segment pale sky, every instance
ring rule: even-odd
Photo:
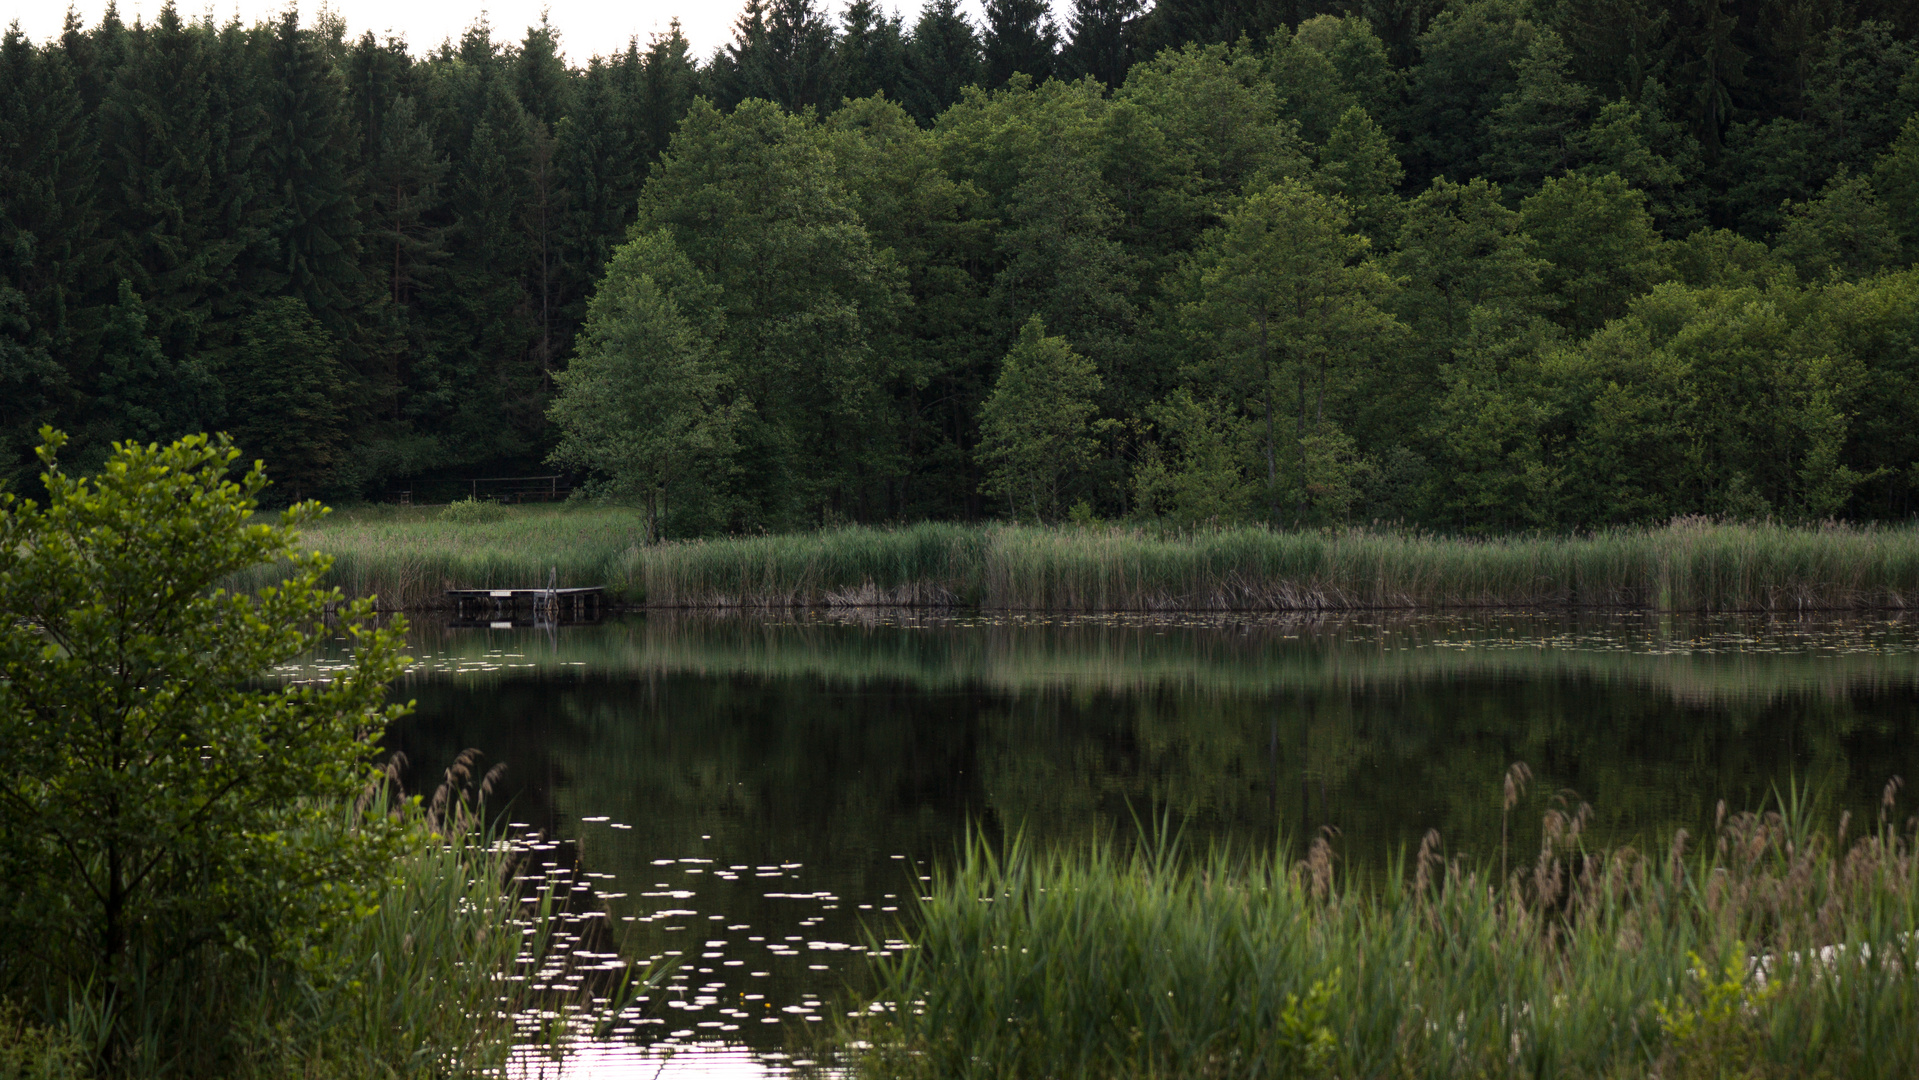
[[[551,23],[560,30],[562,47],[571,62],[582,65],[589,56],[623,51],[629,38],[637,34],[643,43],[654,31],[663,31],[677,14],[697,56],[703,58],[731,38],[731,26],[744,0],[629,0],[623,3],[604,0],[331,0],[331,6],[345,17],[351,38],[370,28],[383,37],[388,31],[404,36],[416,56],[437,46],[444,38],[456,38],[484,9],[497,39],[518,41],[546,8]],[[38,43],[58,34],[66,6],[58,0],[2,0],[9,21],[17,21],[25,34]],[[183,16],[193,18],[211,10],[217,22],[225,22],[236,12],[247,23],[271,19],[284,9],[286,0],[175,0]],[[120,0],[120,16],[131,25],[136,15],[151,16],[162,8],[165,0]],[[90,27],[98,22],[108,0],[75,0],[74,7]],[[920,0],[881,0],[884,10],[897,9],[910,26],[920,10]],[[963,0],[961,7],[978,26],[982,7],[981,0]],[[304,22],[320,9],[319,0],[300,4]],[[836,16],[845,9],[845,0],[828,0],[827,7]]]

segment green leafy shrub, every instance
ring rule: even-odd
[[[17,1007],[0,1000],[0,1080],[76,1080],[87,1075],[85,1048],[69,1033],[57,1028],[37,1026],[28,1022]]]
[[[1776,996],[1777,984],[1758,983],[1746,969],[1743,946],[1736,946],[1737,956],[1716,973],[1695,953],[1690,953],[1692,980],[1687,992],[1674,1000],[1655,1003],[1654,1010],[1667,1044],[1661,1058],[1661,1080],[1764,1080],[1781,1074],[1777,1068],[1768,1068],[1761,1056],[1767,1039],[1763,1027],[1767,1005]]]
[[[0,495],[0,679],[0,874],[9,894],[0,910],[0,999],[30,988],[55,1009],[94,1017],[104,1061],[123,1073],[171,1068],[205,1073],[196,1050],[224,1045],[228,1018],[248,1006],[234,982],[314,965],[338,928],[364,914],[404,840],[404,824],[373,814],[343,829],[338,817],[375,776],[369,763],[381,733],[406,709],[385,704],[386,685],[402,668],[400,625],[376,630],[371,598],[350,604],[321,584],[329,559],[299,551],[297,527],[325,512],[315,503],[299,503],[268,524],[252,520],[266,478],[259,464],[235,480],[226,478],[239,453],[225,437],[191,436],[168,445],[119,444],[98,476],[69,477],[56,459],[65,436],[42,429],[45,503]],[[321,681],[270,685],[259,677],[338,633],[353,642],[351,660]],[[285,578],[248,595],[218,587],[239,570],[278,559]]]
[[[511,516],[512,511],[501,503],[469,497],[449,504],[439,513],[440,520],[451,523],[465,525],[490,523],[504,520]]]

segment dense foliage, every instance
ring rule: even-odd
[[[296,505],[276,525],[250,521],[266,477],[257,466],[236,482],[225,477],[239,453],[224,441],[196,435],[161,448],[121,444],[97,478],[74,478],[60,469],[55,435],[42,446],[46,501],[0,497],[0,760],[0,878],[9,884],[0,912],[0,1001],[28,999],[39,1012],[81,1018],[107,1059],[129,1064],[220,1043],[220,1020],[236,1012],[216,991],[223,978],[251,981],[276,968],[325,968],[328,947],[343,928],[364,918],[405,835],[399,823],[378,815],[347,829],[345,808],[371,783],[374,742],[406,707],[385,704],[386,684],[401,668],[398,633],[370,627],[371,599],[343,607],[344,631],[355,644],[352,660],[326,680],[274,687],[258,682],[273,666],[309,652],[326,632],[322,615],[341,595],[320,585],[328,560],[296,552],[294,526],[318,514],[314,503]],[[222,579],[259,562],[291,559],[287,579],[251,594],[215,588]]]
[[[501,46],[484,23],[420,55],[338,25],[188,23],[169,5],[149,25],[108,18],[40,45],[9,34],[0,50],[0,436],[23,472],[34,426],[52,419],[75,433],[75,461],[101,461],[109,441],[225,428],[300,493],[372,498],[408,480],[563,465],[646,507],[668,534],[1007,513],[1008,462],[1047,463],[1043,499],[1012,499],[1011,512],[1309,524],[1382,519],[1467,530],[1610,525],[1692,513],[1884,519],[1911,513],[1919,446],[1908,416],[1919,359],[1919,18],[1907,4],[1802,0],[1364,0],[1360,3],[1077,0],[1059,26],[1032,0],[991,0],[977,26],[950,0],[929,3],[911,27],[860,0],[832,19],[815,0],[750,0],[729,46],[700,61],[677,31],[571,67],[548,25]],[[1026,327],[1077,375],[1044,389],[1076,421],[1063,457],[1048,423],[1026,447],[994,437],[991,401],[1033,409],[1002,378],[1033,379]]]

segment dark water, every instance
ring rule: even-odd
[[[1823,814],[1872,813],[1889,776],[1919,777],[1919,625],[1892,618],[1777,620],[1510,613],[1436,617],[1228,618],[635,617],[594,626],[489,630],[422,624],[413,634],[418,663],[397,691],[419,705],[390,739],[427,776],[469,745],[508,763],[513,819],[578,842],[580,876],[594,883],[621,951],[634,958],[678,957],[676,978],[572,1071],[652,1076],[660,1047],[678,1048],[670,1072],[694,1066],[725,1074],[780,1064],[861,975],[869,942],[885,949],[925,872],[952,852],[970,823],[997,837],[1018,829],[1041,843],[1136,835],[1136,820],[1174,822],[1195,849],[1216,841],[1299,846],[1329,828],[1346,873],[1362,878],[1436,828],[1452,853],[1496,855],[1501,817],[1500,778],[1511,762],[1527,762],[1536,778],[1514,819],[1517,846],[1536,844],[1538,818],[1555,797],[1592,803],[1596,842],[1659,842],[1677,828],[1709,832],[1718,800],[1751,809],[1776,788],[1808,788]]]

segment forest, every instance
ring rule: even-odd
[[[222,429],[269,468],[277,497],[380,501],[427,480],[565,470],[581,493],[641,506],[655,535],[688,536],[926,520],[1130,520],[1295,527],[1386,522],[1451,533],[1591,529],[1674,518],[1899,521],[1919,506],[1919,7],[1884,0],[1077,0],[988,0],[981,20],[933,0],[910,25],[872,1],[749,0],[729,44],[702,58],[675,27],[617,53],[570,64],[551,24],[504,42],[482,18],[438,46],[355,34],[331,14],[248,25],[183,18],[170,1],[150,22],[107,16],[40,43],[7,32],[0,62],[0,483],[28,488],[40,425],[66,430],[71,468],[104,463],[113,443]]]

